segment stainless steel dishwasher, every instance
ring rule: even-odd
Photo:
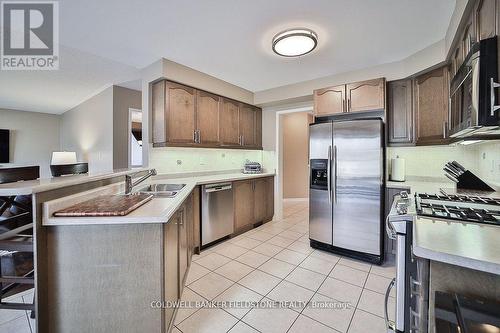
[[[220,183],[216,184],[202,185],[202,228],[201,232],[202,246],[206,245],[220,239],[233,233],[234,227],[233,189],[231,183]]]

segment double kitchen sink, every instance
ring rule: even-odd
[[[179,192],[186,184],[150,184],[139,189],[134,193],[143,194],[148,194],[160,197],[172,198],[176,196]]]

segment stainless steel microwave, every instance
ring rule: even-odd
[[[498,83],[498,61],[497,36],[483,40],[474,44],[469,53],[453,78],[450,83],[450,136],[455,138],[500,136],[500,105],[500,101],[496,100],[497,89],[500,85]]]

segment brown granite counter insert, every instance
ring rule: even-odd
[[[132,195],[101,195],[95,198],[79,203],[73,205],[58,211],[53,214],[56,217],[71,217],[114,216],[124,216],[141,206],[153,198],[153,196],[148,194],[134,194]]]

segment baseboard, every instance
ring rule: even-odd
[[[283,202],[306,202],[310,199],[308,198],[285,198],[284,197]]]

